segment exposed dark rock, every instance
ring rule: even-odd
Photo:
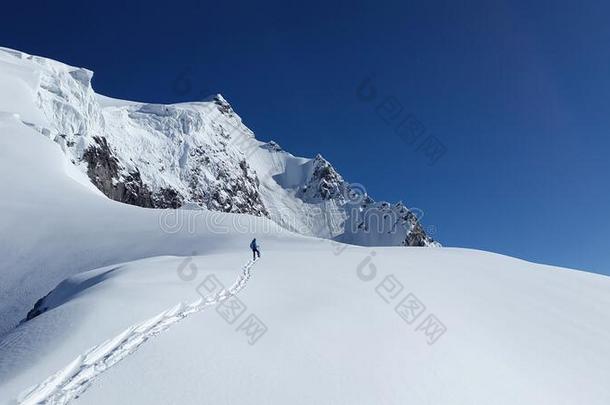
[[[270,141],[261,146],[261,148],[264,149],[275,152],[279,152],[284,150],[274,141]]]
[[[88,167],[87,174],[95,186],[111,199],[133,205],[151,208],[155,206],[153,200],[151,192],[147,185],[143,183],[139,171],[135,171],[122,176],[123,170],[118,160],[114,155],[105,137],[94,137],[96,144],[89,147],[83,154],[83,160],[87,161]]]
[[[124,180],[118,182],[113,188],[113,194],[111,198],[125,203],[142,207],[155,208],[153,196],[148,186],[144,184],[141,178],[140,172],[136,170],[125,177]]]
[[[238,164],[241,173],[230,173],[222,166],[214,165],[203,149],[197,148],[190,152],[190,157],[196,160],[199,164],[193,165],[190,174],[189,181],[190,199],[208,209],[222,212],[239,213],[245,213],[258,216],[269,216],[268,212],[263,203],[258,188],[260,184],[256,174],[242,158]],[[215,180],[207,184],[202,184],[202,170],[205,166],[215,174]]]
[[[153,200],[155,208],[180,208],[183,204],[183,198],[175,189],[169,188],[162,188],[159,193],[157,193],[153,196]]]
[[[258,191],[259,181],[254,172],[251,172],[250,168],[245,160],[241,160],[238,165],[243,172],[238,176],[234,177],[222,170],[218,172],[217,177],[218,182],[215,186],[211,188],[209,195],[204,200],[205,205],[210,209],[224,212],[239,213],[246,213],[258,216],[268,216],[268,212],[265,207]]]
[[[229,103],[220,95],[216,95],[213,99],[214,103],[218,106],[219,111],[224,114],[229,115],[235,114],[234,113],[234,111]]]
[[[106,191],[113,189],[112,180],[119,178],[119,162],[113,155],[107,142],[106,138],[97,136],[93,138],[98,146],[91,146],[83,153],[83,159],[88,163],[88,169],[87,173],[89,177],[96,186],[107,195],[110,193]]]
[[[307,183],[297,192],[296,196],[305,201],[328,200],[336,198],[341,198],[345,196],[347,190],[345,188],[346,183],[338,173],[328,161],[318,154],[312,162],[313,168],[312,173]]]
[[[26,318],[19,323],[23,323],[31,320],[38,316],[46,311],[47,311],[48,308],[44,306],[44,302],[48,295],[42,298],[41,298],[35,303],[33,308],[27,313]]]

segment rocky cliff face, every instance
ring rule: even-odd
[[[93,137],[96,144],[88,147],[83,154],[82,158],[87,164],[87,173],[93,184],[107,196],[114,200],[133,205],[150,208],[180,208],[184,198],[171,188],[160,188],[155,194],[151,191],[147,184],[143,183],[139,169],[129,173],[120,163],[119,159],[115,157],[106,139],[102,137]]]
[[[300,233],[362,245],[437,246],[424,231],[417,217],[404,205],[376,202],[366,194],[363,186],[346,182],[333,166],[320,155],[312,159],[298,158],[286,152],[275,142],[260,143],[224,98],[220,94],[201,102],[166,105],[140,103],[113,99],[95,94],[91,86],[92,72],[11,50],[11,56],[28,64],[37,79],[34,118],[24,117],[23,121],[57,143],[71,162],[87,174],[93,184],[111,199],[125,203],[150,208],[178,208],[187,203],[204,209],[269,217],[280,225]]]
[[[340,231],[334,238],[349,243],[364,245],[439,246],[423,229],[415,213],[410,210],[402,203],[390,204],[386,202],[377,202],[368,196],[363,185],[347,183],[331,164],[320,155],[316,155],[311,164],[311,172],[304,185],[299,188],[295,195],[304,202],[313,203],[332,202],[334,211],[339,214],[343,221]]]

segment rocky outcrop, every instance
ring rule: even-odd
[[[190,161],[191,159],[188,186],[189,191],[188,200],[208,209],[217,211],[235,213],[244,213],[259,216],[268,216],[268,213],[262,201],[259,191],[260,182],[256,174],[242,158],[237,164],[218,158],[218,153],[208,153],[203,147],[197,147],[189,155]]]
[[[184,202],[184,198],[175,190],[169,187],[164,187],[166,188],[161,188],[159,192],[153,195],[153,206],[156,208],[174,208],[172,209],[180,208]]]
[[[279,152],[283,151],[283,150],[279,144],[278,144],[274,141],[270,141],[266,143],[260,146],[262,147],[260,148],[274,152]]]
[[[47,311],[48,309],[44,304],[46,299],[48,295],[36,301],[33,308],[29,311],[28,312],[25,319],[24,319],[19,323],[23,323],[33,319],[38,316]]]
[[[420,223],[420,219],[411,210],[401,203],[397,203],[393,205],[383,201],[377,202],[368,196],[362,185],[347,183],[328,161],[318,154],[311,162],[311,172],[305,184],[297,191],[296,196],[306,203],[326,206],[331,202],[331,209],[335,217],[343,218],[342,234],[338,235],[337,239],[344,242],[362,245],[372,244],[412,246],[441,246],[427,235]]]
[[[319,154],[311,161],[312,168],[310,177],[307,182],[298,191],[296,196],[306,202],[345,198],[348,190],[347,184],[340,175],[328,161]]]
[[[83,155],[83,159],[87,164],[87,174],[94,185],[107,196],[113,200],[133,205],[150,208],[178,208],[182,205],[183,199],[176,191],[170,188],[163,188],[153,195],[148,185],[143,182],[138,169],[128,173],[122,166],[104,137],[94,136],[95,144],[86,149]]]
[[[413,227],[411,231],[407,234],[406,238],[403,242],[403,246],[417,246],[422,247],[429,246],[435,241],[430,237],[426,233],[418,221]]]

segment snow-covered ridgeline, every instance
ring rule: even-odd
[[[0,102],[0,109],[19,114],[22,121],[57,143],[71,162],[107,196],[115,200],[144,207],[163,208],[177,208],[187,204],[218,211],[266,216],[288,229],[307,235],[330,238],[361,245],[381,245],[438,246],[423,229],[416,215],[402,203],[394,204],[373,201],[362,186],[348,183],[320,154],[313,159],[296,157],[284,151],[274,142],[264,143],[256,140],[252,131],[246,127],[227,101],[219,94],[204,101],[169,105],[149,104],[112,99],[95,93],[91,85],[92,71],[72,67],[55,61],[0,48],[0,82],[21,102],[12,104]]]

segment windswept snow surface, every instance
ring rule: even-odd
[[[142,404],[193,403],[236,404],[270,403],[405,404],[449,403],[454,404],[492,403],[497,404],[607,404],[609,399],[608,298],[609,282],[602,276],[543,266],[483,252],[447,248],[430,250],[390,248],[366,249],[313,240],[265,251],[247,287],[237,295],[239,316],[223,312],[222,306],[195,314],[143,344],[139,350],[98,376],[75,403],[94,404],[123,403]],[[67,389],[56,391],[73,393],[79,381],[89,382],[89,374],[76,373],[87,356],[77,357],[93,346],[118,335],[109,346],[133,334],[132,327],[181,301],[194,302],[201,296],[197,287],[214,275],[228,286],[245,254],[238,249],[231,253],[184,257],[160,257],[127,263],[100,278],[111,267],[83,274],[58,289],[79,286],[98,276],[99,282],[9,333],[1,347],[0,391],[9,402],[22,397],[30,387],[52,377]],[[412,292],[426,309],[409,325],[394,308]],[[252,346],[248,335],[241,325],[253,314],[266,326],[266,331]],[[434,328],[419,325],[433,313],[447,330],[438,337]],[[193,263],[195,271],[181,278],[178,270]],[[402,284],[399,294],[392,286]]]
[[[40,134],[35,110],[23,109],[24,115],[0,111],[0,171],[5,192],[0,204],[0,403],[36,402],[98,404],[320,404],[609,404],[610,400],[610,278],[600,275],[540,265],[480,251],[448,248],[356,247],[291,233],[268,218],[187,209],[175,211],[138,208],[106,199],[68,159],[59,144]],[[262,256],[246,288],[216,305],[187,317],[181,316],[200,306],[213,285],[231,286],[240,267],[252,257],[247,245],[255,235],[262,246]],[[291,164],[290,174],[276,179],[283,191],[299,180],[299,170],[314,170],[313,162],[283,159],[277,165]],[[36,79],[20,69],[21,81],[8,83],[23,90]],[[16,327],[36,302],[40,315]],[[87,71],[77,71],[74,77],[86,80]],[[106,105],[122,105],[119,101],[105,100]]]
[[[34,405],[40,403],[66,403],[79,396],[86,390],[96,377],[137,350],[144,343],[150,338],[157,335],[188,316],[201,311],[208,307],[219,304],[239,293],[245,286],[250,277],[250,271],[255,262],[251,261],[244,266],[243,270],[232,286],[226,290],[218,285],[213,285],[213,293],[200,298],[187,305],[181,302],[151,318],[129,327],[116,336],[78,356],[66,367],[22,395],[18,402],[25,405]]]

